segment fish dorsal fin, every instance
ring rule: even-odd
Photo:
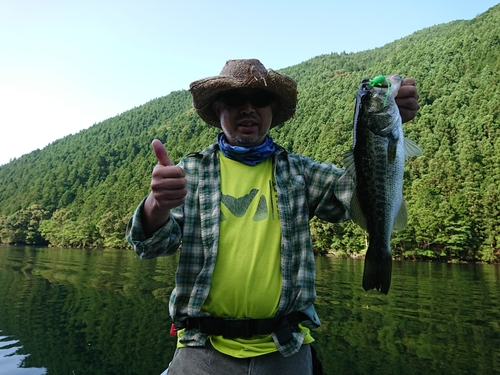
[[[400,208],[397,215],[394,220],[393,230],[398,231],[404,230],[406,228],[408,220],[408,215],[406,205],[404,201],[402,201]]]
[[[411,157],[414,157],[422,155],[423,153],[419,146],[413,141],[409,139],[405,138],[404,141],[405,158],[407,159]]]
[[[357,190],[355,190],[352,197],[350,205],[350,214],[352,221],[359,225],[360,227],[366,231],[367,231],[367,222],[365,217],[361,210],[361,208],[358,196]]]
[[[344,167],[348,174],[356,181],[356,170],[355,166],[354,153],[352,149],[345,151],[343,155],[343,159]]]

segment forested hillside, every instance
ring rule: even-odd
[[[316,57],[297,65],[280,70],[298,80],[299,107],[295,117],[280,128],[273,130],[271,135],[291,152],[302,153],[318,160],[332,161],[342,166],[342,152],[351,147],[353,110],[356,92],[361,78],[393,73],[415,77],[419,91],[421,109],[415,119],[404,125],[405,136],[417,142],[425,155],[407,162],[405,172],[405,195],[409,216],[408,229],[393,235],[393,249],[395,257],[474,261],[500,261],[500,70],[500,4],[470,21],[457,21],[425,29],[376,49],[352,54],[330,54]],[[216,130],[201,122],[192,109],[188,91],[177,91],[104,121],[76,134],[56,141],[42,150],[35,151],[0,167],[0,243],[50,244],[54,246],[127,248],[124,238],[125,225],[136,206],[148,192],[151,172],[155,159],[150,147],[151,139],[158,138],[164,142],[174,161],[191,151],[200,150],[215,140]],[[328,224],[313,219],[312,224],[317,252],[354,255],[365,251],[365,233],[352,223]]]

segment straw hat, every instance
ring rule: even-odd
[[[212,104],[219,94],[225,91],[241,88],[252,88],[266,90],[274,94],[278,101],[278,105],[272,119],[271,128],[281,124],[292,117],[295,113],[297,101],[297,86],[295,81],[287,75],[281,74],[272,70],[267,70],[259,60],[255,59],[246,59],[242,60],[231,60],[227,61],[219,76],[214,76],[198,80],[191,83],[189,90],[193,99],[193,107],[201,118],[207,123],[213,126],[220,128],[220,123],[219,119],[213,111]]]

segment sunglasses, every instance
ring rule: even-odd
[[[232,90],[234,91],[228,91],[223,93],[218,96],[218,99],[229,106],[237,108],[242,106],[247,103],[249,103],[254,107],[260,108],[265,107],[269,105],[276,100],[273,94],[265,91],[260,91],[250,94],[245,94],[238,91]]]

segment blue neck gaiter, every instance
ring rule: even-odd
[[[250,147],[233,146],[228,143],[224,133],[219,133],[217,137],[219,146],[222,153],[229,158],[251,166],[255,166],[275,153],[275,146],[272,138],[268,134],[261,145]]]

